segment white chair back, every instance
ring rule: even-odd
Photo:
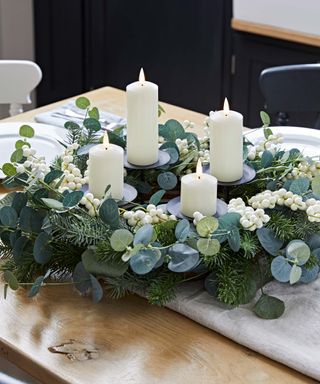
[[[31,104],[30,93],[39,83],[42,77],[42,72],[39,66],[32,61],[20,60],[0,60],[0,104],[10,104],[9,114],[13,116],[19,113],[23,112],[22,104]]]

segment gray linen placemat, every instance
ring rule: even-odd
[[[188,283],[179,289],[176,299],[169,303],[167,307],[247,347],[316,379],[320,381],[320,278],[311,284],[303,284],[292,286],[275,282],[269,283],[264,289],[265,293],[275,296],[283,300],[286,306],[285,313],[277,320],[264,320],[257,317],[250,309],[253,304],[243,306],[230,310],[217,303],[213,297],[203,290],[201,283]]]

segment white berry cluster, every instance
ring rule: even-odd
[[[273,209],[276,205],[285,206],[289,208],[294,211],[301,210],[305,211],[307,207],[306,202],[303,201],[302,197],[294,193],[283,188],[276,191],[271,191],[267,190],[258,194],[254,196],[249,199],[249,204],[254,208],[258,208],[267,209],[265,208]]]
[[[306,200],[307,209],[306,210],[307,215],[310,222],[320,222],[320,201],[313,198],[309,198],[311,199]]]
[[[195,123],[188,120],[184,120],[182,124],[185,129],[189,128],[190,129],[194,129],[195,127]]]
[[[303,161],[296,166],[298,167],[294,167],[291,172],[287,174],[283,180],[303,178],[307,178],[310,180],[319,175],[320,175],[320,161],[313,161],[309,163],[307,161]]]
[[[80,202],[80,204],[84,205],[88,211],[88,214],[93,217],[96,216],[97,216],[98,212],[97,211],[101,203],[102,202],[98,199],[94,197],[92,193],[88,192],[82,198]]]
[[[196,225],[204,216],[204,215],[197,211],[193,213],[193,219],[194,217],[193,224]]]
[[[199,138],[200,146],[199,157],[201,158],[202,164],[211,162],[210,161],[210,157],[209,142],[209,137],[207,136],[202,137],[204,138]]]
[[[241,214],[240,223],[245,230],[253,231],[261,227],[271,219],[265,212],[262,208],[255,209],[251,207],[246,206],[244,201],[241,198],[231,199],[228,205],[228,213],[233,212]]]
[[[38,179],[43,180],[46,174],[50,171],[50,167],[47,165],[44,157],[37,157],[36,154],[36,150],[32,148],[31,149],[28,145],[24,145],[23,147],[22,145],[23,155],[26,159],[23,164],[18,164],[16,168],[17,173],[23,173],[27,171],[31,173],[32,175]]]
[[[170,215],[166,214],[162,208],[157,208],[154,204],[149,204],[145,210],[139,209],[135,211],[125,211],[123,214],[123,219],[127,220],[127,224],[132,227],[140,227],[146,224],[156,224],[164,221],[173,220],[177,220],[175,215]]]
[[[79,144],[73,143],[67,147],[61,157],[62,160],[61,169],[64,173],[64,179],[59,189],[60,193],[66,190],[80,190],[84,184],[88,184],[88,171],[85,172],[84,176],[82,176],[80,169],[73,163],[74,159],[74,152],[79,148]]]
[[[177,146],[181,155],[185,155],[188,154],[189,150],[188,147],[188,143],[187,139],[183,139],[177,138],[179,139],[176,139],[175,143]]]
[[[280,133],[276,134],[272,134],[270,135],[265,139],[259,140],[255,145],[248,148],[249,150],[247,158],[250,160],[255,160],[257,156],[258,157],[261,157],[263,152],[266,150],[270,151],[273,155],[275,154],[278,149],[278,144],[279,144],[283,142],[283,135]]]

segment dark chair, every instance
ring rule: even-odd
[[[274,67],[263,70],[260,76],[260,87],[266,103],[266,109],[268,113],[277,115],[277,124],[282,125],[288,125],[290,113],[294,113],[313,112],[316,120],[313,126],[315,128],[320,129],[320,64],[303,64],[301,65],[293,65]]]

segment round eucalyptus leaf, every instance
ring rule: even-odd
[[[63,206],[68,208],[72,208],[78,205],[80,202],[84,194],[82,191],[74,191],[65,196],[62,202]]]
[[[37,295],[42,285],[44,280],[44,276],[40,276],[38,277],[37,277],[28,293],[28,297],[31,298]]]
[[[16,169],[13,164],[9,163],[6,163],[2,165],[2,171],[5,175],[10,177],[16,175]]]
[[[22,125],[19,130],[19,135],[23,137],[32,138],[34,136],[35,132],[33,128],[31,126],[27,125]]]
[[[12,290],[17,290],[19,287],[19,283],[17,279],[13,273],[9,270],[5,270],[3,273],[4,279],[5,281],[9,286]]]
[[[320,247],[315,249],[312,251],[312,254],[317,257],[318,263],[319,265],[320,263]]]
[[[279,299],[275,297],[264,294],[263,294],[255,305],[253,309],[254,313],[259,317],[265,319],[275,319],[279,318],[284,312],[285,308],[284,302]]]
[[[320,250],[320,234],[314,233],[308,239],[308,244],[311,250],[312,250],[319,248]]]
[[[298,265],[301,266],[305,264],[308,260],[310,258],[311,252],[309,247],[304,241],[300,240],[293,240],[287,245],[286,250],[286,255],[289,259],[296,260],[298,261]]]
[[[90,111],[89,109],[88,115],[89,113],[89,117],[93,118],[97,120],[99,120],[100,116],[99,111],[97,107],[93,107]]]
[[[101,125],[99,121],[93,118],[87,118],[83,121],[83,125],[89,130],[95,132],[97,132],[101,130]]]
[[[265,150],[262,155],[261,160],[261,164],[263,168],[266,168],[272,165],[274,158],[273,154],[270,152],[271,151]]]
[[[317,265],[312,268],[308,268],[302,267],[302,273],[299,281],[303,283],[307,284],[313,281],[318,277],[319,271],[319,266]]]
[[[273,230],[263,227],[256,231],[257,236],[261,245],[269,254],[273,256],[277,256],[278,255],[280,250],[283,245],[283,241],[277,238]]]
[[[170,161],[169,164],[174,164],[178,162],[179,158],[179,152],[174,148],[167,148],[162,150],[167,153],[168,153],[170,157]]]
[[[159,148],[161,150],[167,149],[170,148],[175,149],[179,154],[179,150],[178,147],[175,142],[167,141],[166,142],[162,144]]]
[[[166,141],[175,142],[177,138],[184,139],[185,137],[185,131],[183,127],[179,121],[172,119],[167,121],[164,125],[159,125],[159,136],[163,136]]]
[[[91,282],[90,275],[86,270],[82,262],[79,262],[76,266],[73,272],[72,278],[75,288],[82,294],[86,294],[89,290],[91,287]]]
[[[302,271],[301,267],[294,264],[292,267],[290,274],[290,283],[291,285],[294,284],[300,280],[302,273]]]
[[[212,239],[202,238],[197,241],[197,247],[200,253],[206,256],[212,256],[218,253],[220,249],[220,242],[216,239]]]
[[[48,233],[44,232],[40,232],[37,237],[34,244],[33,252],[35,261],[40,264],[45,264],[50,261],[53,255],[53,251],[49,243],[51,241],[51,237]]]
[[[131,244],[133,240],[133,235],[129,230],[125,229],[118,229],[111,235],[110,242],[111,246],[115,251],[120,252],[124,251]]]
[[[293,180],[290,186],[290,191],[294,193],[295,194],[302,195],[306,192],[308,191],[310,184],[310,180],[307,178],[300,178]]]
[[[10,161],[13,163],[17,163],[21,161],[23,157],[23,151],[20,147],[19,149],[17,149],[11,154]]]
[[[136,273],[140,275],[143,275],[148,273],[154,268],[161,257],[161,253],[159,251],[151,249],[142,249],[136,254],[130,258],[130,266],[132,270]]]
[[[179,221],[175,229],[175,235],[177,239],[179,242],[183,242],[186,241],[187,238],[190,230],[190,224],[188,220],[186,219],[182,219],[184,220]]]
[[[219,222],[216,218],[212,217],[204,217],[196,224],[196,228],[198,233],[201,237],[209,237],[210,235],[211,234],[217,230],[219,226]]]
[[[134,241],[133,243],[134,245],[141,244],[147,245],[152,241],[153,235],[154,230],[152,225],[150,224],[145,224],[143,227],[139,228],[134,237]]]
[[[56,169],[53,170],[46,174],[45,179],[44,177],[44,182],[48,184],[49,184],[55,180],[59,178],[64,174],[63,171]]]
[[[171,259],[169,263],[168,262],[168,267],[171,271],[176,272],[186,272],[191,270],[198,264],[199,260],[199,255],[198,251],[185,244],[174,244],[169,250],[169,254]]]
[[[102,204],[99,209],[99,215],[101,219],[113,229],[117,229],[120,225],[120,218],[118,206],[114,199],[106,199]]]
[[[24,258],[24,253],[26,249],[28,249],[31,243],[31,242],[27,237],[23,236],[21,236],[16,240],[12,251],[14,262],[18,265],[19,265],[23,264]]]
[[[12,206],[18,214],[19,215],[22,209],[22,208],[26,206],[28,200],[27,195],[26,193],[18,192],[16,193],[15,194],[12,202]]]
[[[22,146],[26,146],[30,148],[31,148],[31,144],[26,141],[22,140],[17,140],[15,144],[15,148],[18,149],[24,147]]]
[[[161,188],[165,190],[170,190],[174,188],[177,184],[178,181],[176,176],[174,173],[170,172],[163,172],[165,173],[160,173],[157,178],[157,181],[160,187]]]
[[[0,209],[0,220],[3,226],[10,227],[16,227],[17,223],[18,217],[17,211],[13,208],[9,206],[5,206]]]
[[[271,272],[274,278],[279,281],[282,282],[288,282],[290,279],[290,275],[292,267],[288,262],[283,256],[279,256],[274,258],[271,264]]]
[[[61,211],[65,210],[65,208],[62,202],[59,201],[51,198],[40,198],[47,207],[57,211]]]
[[[155,192],[151,197],[149,201],[149,205],[150,204],[158,205],[166,192],[165,190],[158,190],[160,191]]]
[[[83,96],[79,97],[78,97],[75,102],[76,106],[80,109],[87,109],[90,105],[90,100],[87,98]]]

